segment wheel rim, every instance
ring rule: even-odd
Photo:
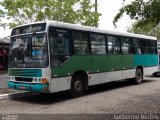
[[[137,73],[136,77],[137,81],[141,81],[142,77],[142,73],[139,71],[137,71]]]
[[[76,91],[78,92],[82,90],[82,82],[80,81],[76,81],[74,85],[75,92]]]

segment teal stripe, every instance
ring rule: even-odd
[[[40,69],[9,69],[9,76],[19,76],[32,77],[42,77],[42,70]]]
[[[141,65],[145,67],[154,66],[158,65],[158,55],[134,55],[134,65],[135,67],[139,65]]]

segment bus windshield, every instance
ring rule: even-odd
[[[15,36],[11,37],[10,51],[10,55],[9,66],[10,68],[25,67],[46,67],[48,64],[48,51],[47,46],[46,33],[35,33],[33,34],[28,34],[17,36]]]

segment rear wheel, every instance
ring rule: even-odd
[[[76,75],[74,76],[73,77],[71,83],[71,96],[74,97],[79,97],[83,95],[84,91],[84,86],[85,88],[84,81],[84,77],[80,75]]]
[[[142,81],[143,77],[143,73],[141,69],[137,69],[135,75],[134,83],[136,84],[140,84]]]

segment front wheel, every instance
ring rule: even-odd
[[[83,76],[79,75],[74,75],[76,76],[73,76],[71,83],[71,96],[74,97],[79,97],[83,95],[84,91],[84,85],[85,87],[84,83],[84,79]]]

